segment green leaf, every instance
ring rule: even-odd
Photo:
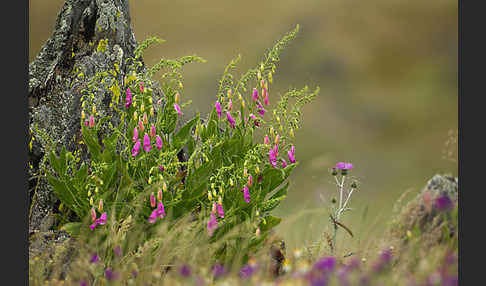
[[[56,156],[54,151],[50,151],[49,154],[49,162],[52,167],[56,173],[57,172],[60,176],[61,174],[61,164],[57,156]]]
[[[85,142],[89,152],[90,153],[92,158],[96,161],[100,161],[101,159],[101,153],[102,149],[99,143],[98,144],[98,139],[97,135],[95,131],[83,125],[82,128],[82,133],[84,142]]]
[[[193,119],[188,122],[181,128],[179,130],[174,136],[173,139],[173,145],[176,150],[180,151],[185,143],[186,143],[191,135],[191,132],[193,128],[199,121],[199,114],[197,114]]]
[[[265,223],[262,221],[259,226],[262,233],[268,231],[279,224],[280,223],[282,219],[278,217],[270,216],[265,216],[264,219],[265,219]]]
[[[76,237],[80,234],[81,228],[83,224],[80,222],[70,222],[72,223],[67,223],[62,226],[60,230],[64,230],[70,234],[71,236]]]

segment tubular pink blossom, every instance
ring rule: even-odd
[[[138,155],[140,148],[141,144],[140,139],[138,139],[134,146],[132,150],[132,156],[134,157]]]
[[[218,214],[220,218],[224,218],[224,211],[222,205],[218,203],[217,206],[217,208]]]
[[[260,115],[263,116],[264,116],[266,110],[264,109],[260,102],[258,102],[257,106],[257,110]]]
[[[143,94],[144,90],[144,82],[142,82],[144,81],[140,82],[140,90]]]
[[[180,117],[181,115],[182,117],[182,114],[180,106],[176,103],[174,103],[174,108]]]
[[[255,100],[255,103],[258,99],[258,91],[255,87],[253,90],[253,95],[252,97],[254,102]]]
[[[253,179],[252,175],[249,175],[248,183],[248,187],[251,187],[253,183]]]
[[[245,185],[243,189],[244,199],[246,203],[250,203],[250,195],[249,191],[248,186]]]
[[[150,196],[150,204],[152,208],[155,208],[156,204],[156,200],[153,191]]]
[[[288,152],[288,158],[291,163],[295,163],[296,162],[295,157],[295,149],[293,145],[290,150]]]
[[[232,109],[232,100],[230,99],[228,103],[228,110],[231,111]]]
[[[92,222],[95,222],[96,220],[96,212],[93,206],[91,209],[91,216]]]
[[[155,131],[155,127],[152,123],[151,128],[150,135],[151,137],[155,137],[156,129]]]
[[[166,216],[165,209],[163,204],[162,201],[159,201],[158,206],[156,210],[157,212],[157,216],[162,219],[163,218]]]
[[[264,144],[266,145],[270,145],[270,141],[268,135],[266,135],[264,139]]]
[[[142,121],[140,119],[138,123],[140,132],[143,132],[144,130],[144,126]]]
[[[157,197],[158,201],[162,201],[162,198],[163,194],[162,193],[162,189],[159,188],[158,190]]]
[[[286,168],[287,164],[287,162],[283,159],[281,159],[282,168]]]
[[[95,123],[94,122],[94,117],[92,114],[89,119],[89,127],[92,128],[93,128]]]
[[[153,224],[154,223],[156,222],[157,218],[157,209],[154,209],[148,219],[148,222]]]
[[[217,228],[218,227],[218,223],[216,217],[214,213],[211,213],[210,216],[210,218],[207,224],[207,229],[209,236],[212,236],[214,232]]]
[[[228,111],[226,112],[227,118],[231,126],[231,128],[235,128],[235,121],[231,115],[232,114]]]
[[[143,122],[144,124],[148,124],[148,118],[146,113],[144,111],[143,118]]]
[[[222,114],[221,116],[222,111],[221,109],[221,105],[218,100],[217,102],[216,100],[215,106],[218,116],[218,118],[221,118]]]
[[[162,148],[163,142],[160,136],[158,134],[156,137],[156,145],[157,149],[161,150],[160,149]]]
[[[262,95],[264,100],[264,104],[267,105],[269,105],[269,100],[268,93],[265,87],[263,90],[263,95]]]
[[[131,106],[132,102],[132,94],[129,88],[127,88],[126,93],[126,100],[125,107],[128,108]]]
[[[149,152],[151,149],[151,144],[149,136],[148,136],[146,132],[144,136],[144,140],[143,149],[146,151],[144,152]]]
[[[133,142],[136,142],[137,141],[139,136],[137,127],[134,127],[134,134],[132,140],[133,138]]]

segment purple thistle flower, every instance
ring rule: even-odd
[[[180,268],[179,272],[183,277],[187,277],[191,276],[191,268],[186,264],[185,264]]]
[[[286,168],[287,166],[287,161],[286,163],[285,159],[281,159],[282,168]]]
[[[373,266],[373,271],[375,272],[379,272],[381,271],[391,262],[392,258],[392,254],[390,249],[386,249],[381,252],[378,260]]]
[[[217,102],[216,100],[215,106],[218,116],[218,118],[221,118],[222,115],[220,114],[222,113],[221,109],[221,105],[218,100]]]
[[[132,150],[132,156],[134,157],[138,155],[139,153],[140,148],[141,144],[140,140],[138,138],[137,141],[134,146]]]
[[[92,114],[89,119],[89,127],[92,128],[94,127],[94,117]]]
[[[220,218],[224,218],[224,211],[222,205],[218,203],[217,206],[217,211]]]
[[[253,90],[253,101],[255,101],[255,103],[258,99],[258,91],[255,87]]]
[[[182,117],[182,114],[180,106],[176,103],[174,103],[174,108],[180,117],[181,115]]]
[[[291,148],[288,152],[288,158],[291,163],[295,163],[296,162],[295,157],[295,150],[294,146],[291,146]]]
[[[150,204],[152,208],[155,208],[156,204],[156,201],[154,193],[152,192],[150,196]]]
[[[155,127],[152,123],[151,128],[150,135],[151,137],[155,137],[156,133]]]
[[[353,168],[353,164],[352,163],[338,162],[335,166],[335,168],[342,170],[349,170]]]
[[[241,278],[245,279],[250,277],[256,272],[256,268],[258,268],[251,265],[247,264],[241,268],[239,273]]]
[[[454,205],[454,204],[450,198],[447,194],[440,194],[435,198],[434,203],[433,205],[436,210],[441,211],[449,211],[453,209]]]
[[[336,258],[331,256],[327,257],[322,258],[315,263],[313,267],[315,269],[324,272],[332,271],[334,268],[336,264]]]
[[[134,132],[133,132],[134,134],[132,140],[133,138],[133,142],[136,142],[138,139],[139,134],[138,131],[137,127],[134,127]]]
[[[128,108],[131,106],[132,102],[132,94],[129,88],[127,88],[126,93],[126,100],[125,107]]]
[[[144,152],[149,152],[151,149],[151,144],[149,136],[148,136],[146,132],[144,136],[144,140],[143,149],[146,151]]]
[[[212,267],[212,271],[214,278],[218,278],[226,274],[226,271],[223,265],[219,264],[217,264]]]
[[[97,263],[99,261],[99,257],[96,253],[91,256],[93,257],[91,257],[89,262],[92,263]]]
[[[210,219],[207,224],[207,229],[209,236],[212,236],[214,232],[217,228],[218,227],[218,223],[215,214],[212,212],[211,211],[210,218]]]
[[[244,199],[246,203],[250,203],[250,195],[249,191],[248,186],[245,185],[243,188]]]
[[[162,148],[163,144],[163,142],[160,136],[158,134],[156,137],[156,146],[159,151]],[[160,171],[163,171],[163,167],[162,166],[159,166],[159,170],[162,167],[162,170]]]
[[[115,280],[119,278],[119,274],[115,272],[110,269],[106,269],[105,272],[105,276],[107,280]]]
[[[227,110],[226,115],[228,120],[231,126],[231,128],[235,128],[235,121],[231,115],[232,114],[228,111]]]

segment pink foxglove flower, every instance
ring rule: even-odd
[[[243,188],[243,191],[244,199],[246,203],[250,203],[250,195],[249,191],[248,186],[245,185]]]
[[[263,93],[262,95],[264,100],[264,104],[267,105],[269,105],[269,100],[268,93],[266,89],[266,88],[263,89]]]
[[[252,97],[255,102],[258,100],[258,90],[255,88],[254,87]]]
[[[158,190],[157,197],[158,201],[162,201],[162,195],[163,197],[162,189],[159,188]]]
[[[156,137],[156,145],[157,149],[161,150],[160,149],[162,148],[163,142],[160,136],[158,134]],[[162,166],[159,166],[159,170],[160,168]]]
[[[139,135],[137,127],[134,127],[134,134],[132,140],[133,138],[133,142],[136,142],[138,139]]]
[[[138,155],[139,153],[141,144],[140,139],[138,139],[134,146],[132,150],[132,156],[134,157]]]
[[[151,128],[150,135],[151,137],[155,137],[156,132],[155,127],[152,123]]]
[[[212,212],[211,212],[209,221],[208,221],[207,225],[207,229],[209,236],[212,236],[214,232],[217,228],[218,227],[218,223],[216,217],[216,215]]]
[[[277,165],[278,147],[278,145],[275,145],[273,149],[272,147],[269,151],[269,160],[271,165],[275,168]]]
[[[215,106],[218,116],[218,118],[221,118],[222,115],[220,114],[222,113],[221,104],[217,101],[216,100]]]
[[[146,132],[144,136],[144,140],[143,149],[146,151],[144,152],[149,152],[151,149],[151,144],[149,136],[148,136]]]
[[[218,203],[217,206],[217,211],[220,218],[224,218],[224,211],[222,205]]]
[[[153,191],[150,196],[150,204],[152,208],[155,208],[156,204],[156,200]]]
[[[248,186],[251,187],[253,183],[253,179],[252,175],[249,175],[248,182]]]
[[[92,128],[93,128],[95,123],[94,122],[94,117],[92,114],[89,119],[89,127]]]
[[[270,141],[268,136],[267,134],[264,138],[264,144],[266,145],[270,145]]]
[[[235,121],[231,115],[232,114],[228,111],[226,112],[227,118],[231,126],[231,128],[235,128]]]
[[[140,132],[143,132],[144,130],[144,126],[142,120],[139,120],[138,125]]]
[[[254,120],[254,124],[256,127],[260,126],[260,122],[259,122],[257,117],[253,114],[249,114],[249,117]]]
[[[257,110],[260,115],[263,116],[264,116],[266,110],[264,109],[260,102],[258,102],[257,106]]]
[[[129,88],[127,88],[126,93],[126,100],[125,107],[128,108],[131,106],[132,102],[132,94]]]
[[[98,225],[104,225],[106,223],[107,215],[105,211],[103,214],[101,214],[100,218],[95,220],[95,222],[94,223],[90,225],[91,230],[95,230],[93,229]]]
[[[293,145],[290,150],[288,152],[288,158],[291,163],[295,163],[296,162],[295,157],[295,148]]]
[[[182,117],[182,114],[180,106],[176,103],[174,103],[174,108],[180,117],[181,115]]]
[[[142,94],[144,91],[144,82],[142,82],[144,81],[140,82],[140,90]]]
[[[95,222],[96,220],[96,215],[97,217],[96,212],[93,206],[91,209],[91,216],[92,222]]]
[[[232,108],[232,100],[230,99],[228,103],[228,110],[230,110],[231,112]]]
[[[163,204],[162,201],[159,201],[158,206],[156,210],[157,210],[157,216],[162,219],[163,218],[166,216],[165,209]]]
[[[285,159],[281,159],[282,168],[286,168],[287,166],[287,161],[286,163]]]

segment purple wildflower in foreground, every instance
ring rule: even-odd
[[[91,257],[89,262],[92,263],[97,263],[99,261],[99,257],[96,253],[91,256],[93,257]]]
[[[114,249],[114,253],[116,257],[120,257],[122,253],[121,252],[121,248],[120,246],[116,246]]]
[[[84,280],[83,280],[80,282],[80,286],[88,286],[87,282]]]
[[[221,109],[221,105],[218,100],[217,102],[216,100],[215,106],[218,116],[218,118],[221,118],[221,111],[222,113]]]
[[[144,136],[144,140],[143,149],[146,151],[144,152],[149,152],[151,149],[151,145],[150,138],[147,134],[146,132]]]
[[[433,205],[436,210],[441,211],[449,211],[453,209],[454,205],[454,204],[447,194],[440,194],[435,198],[434,203]]]
[[[212,271],[214,278],[218,278],[226,274],[226,270],[223,265],[219,264],[217,264],[212,267]]]
[[[392,258],[392,254],[390,249],[386,249],[381,252],[377,262],[373,265],[373,271],[375,272],[379,272],[381,271],[391,262]]]
[[[139,136],[137,127],[134,127],[134,132],[133,139],[132,137],[133,142],[136,142],[137,141]]]
[[[107,213],[105,212],[102,214],[101,214],[100,218],[95,220],[95,222],[94,223],[90,225],[91,230],[95,230],[93,229],[98,225],[104,225],[106,222],[107,217]]]
[[[139,153],[140,148],[141,144],[140,140],[138,139],[134,146],[132,150],[132,156],[134,157],[138,155]]]
[[[295,163],[296,162],[295,157],[295,147],[293,146],[291,146],[290,150],[288,152],[288,158],[291,163]]]
[[[176,103],[174,103],[174,108],[180,117],[181,115],[182,117],[182,114],[180,106]]]
[[[326,257],[322,258],[315,263],[313,267],[313,268],[317,270],[326,272],[331,271],[333,270],[336,264],[336,258],[331,256],[330,257]]]
[[[253,265],[246,264],[241,268],[239,273],[241,278],[245,279],[250,277],[256,272],[257,268],[256,266],[251,266]]]
[[[226,115],[228,120],[231,126],[231,128],[235,128],[235,121],[231,115],[232,114],[228,111],[227,110]]]
[[[218,226],[218,223],[215,215],[212,211],[210,215],[210,220],[209,220],[207,225],[207,229],[209,236],[212,236],[214,232]]]
[[[184,277],[188,277],[191,276],[191,268],[186,264],[185,264],[179,269],[179,273]]]
[[[132,94],[129,88],[127,88],[126,93],[126,100],[125,107],[128,108],[131,106],[132,102]]]
[[[248,186],[245,185],[243,188],[244,199],[246,203],[250,203],[250,195],[249,191]]]
[[[255,88],[254,87],[252,97],[255,102],[258,100],[258,90]]]
[[[158,134],[156,137],[156,146],[159,151],[162,148],[163,142],[160,136]],[[160,168],[162,166],[159,166],[159,170]]]
[[[119,274],[115,272],[110,269],[106,269],[105,272],[105,276],[107,280],[115,280],[119,278]]]
[[[353,164],[352,163],[338,162],[335,166],[335,168],[342,170],[349,170],[353,168]]]

